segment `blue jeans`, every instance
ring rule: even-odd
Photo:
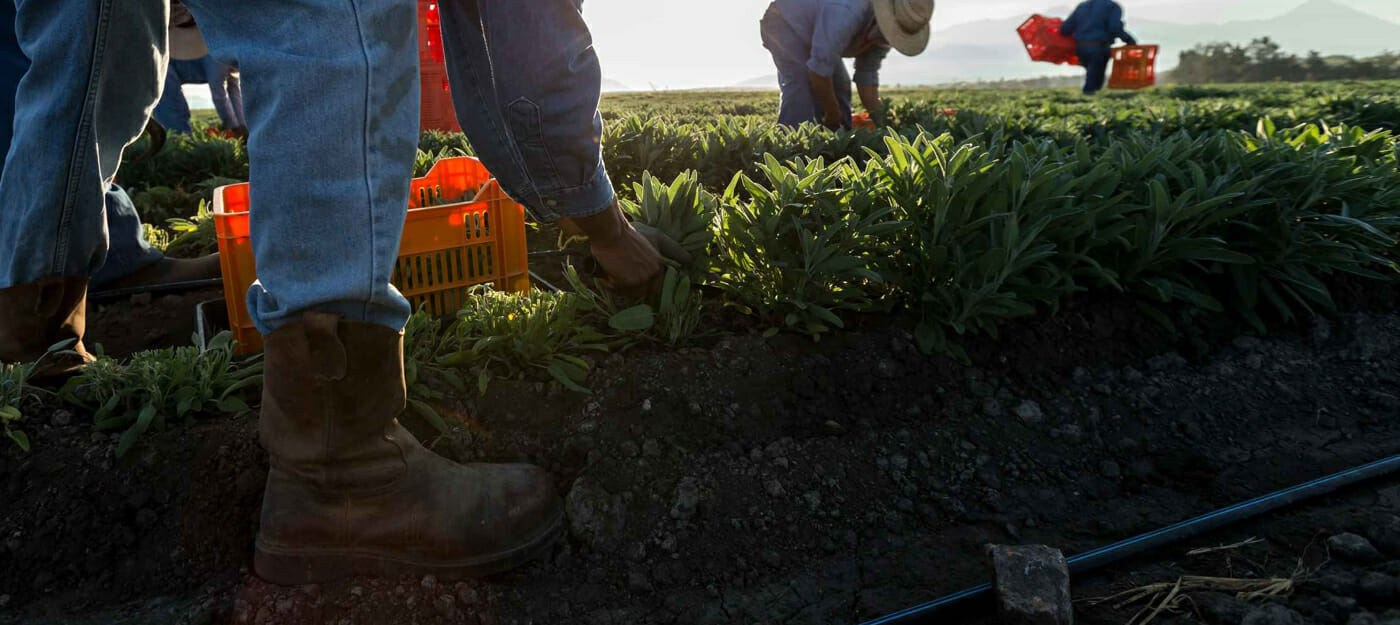
[[[126,276],[163,258],[163,254],[150,246],[145,239],[141,222],[134,206],[124,190],[113,184],[104,197],[105,218],[109,236],[110,245],[101,268],[92,276],[91,285],[96,288]],[[3,155],[8,153],[12,136],[16,94],[20,80],[31,65],[22,52],[15,36],[15,4],[7,0],[0,0],[0,172],[3,172]]]
[[[797,127],[804,123],[821,123],[824,113],[812,90],[806,63],[811,54],[811,41],[795,31],[772,4],[761,20],[760,30],[764,47],[770,51],[778,72],[779,85],[781,93],[779,123],[786,126]],[[831,78],[841,110],[841,117],[844,127],[850,128],[852,113],[852,80],[843,62],[839,62]]]
[[[162,96],[153,113],[153,117],[170,132],[191,133],[190,110],[182,90],[183,84],[208,84],[214,107],[224,127],[230,129],[246,126],[243,116],[240,77],[232,67],[222,64],[207,55],[203,58],[191,60],[170,60]]]
[[[1111,48],[1102,46],[1084,46],[1077,49],[1080,60],[1086,69],[1086,78],[1083,93],[1087,95],[1091,95],[1103,89],[1106,83],[1106,73],[1112,55]]]
[[[526,206],[537,220],[553,221],[561,217],[584,217],[600,213],[614,202],[615,194],[602,159],[600,139],[603,127],[598,107],[601,85],[601,72],[589,30],[581,15],[581,0],[443,0],[440,5],[447,65],[456,115],[475,152],[512,198]]]
[[[246,71],[252,192],[251,234],[260,281],[250,289],[247,308],[264,334],[313,310],[342,314],[348,319],[402,328],[410,312],[408,302],[389,284],[404,222],[417,139],[419,96],[414,3],[401,0],[187,0],[216,59]],[[124,148],[137,137],[160,93],[168,5],[162,0],[16,0],[18,42],[33,65],[18,89],[14,144],[0,176],[0,289],[56,276],[90,276],[99,266],[108,242],[102,203]]]

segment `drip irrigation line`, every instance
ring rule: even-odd
[[[158,293],[187,291],[216,286],[222,286],[223,281],[220,277],[212,279],[167,283],[137,287],[123,288],[91,293],[87,296],[90,301],[99,302],[108,301],[145,293]]]
[[[545,288],[545,290],[556,293],[561,292],[561,289],[552,284],[541,277],[533,271],[529,271],[529,275],[532,280]]]
[[[1342,488],[1400,471],[1400,454],[1279,491],[1081,554],[1067,559],[1071,573],[1083,574],[1152,549],[1171,544],[1302,501],[1330,494]],[[937,599],[868,621],[861,625],[906,625],[919,622],[955,608],[962,609],[977,601],[991,599],[993,584],[984,583]]]

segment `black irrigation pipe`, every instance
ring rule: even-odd
[[[1082,574],[1135,555],[1180,541],[1293,504],[1332,493],[1342,488],[1400,471],[1400,454],[1389,458],[1351,469],[1215,511],[1192,519],[1068,558],[1070,572]],[[920,605],[915,606],[868,621],[861,625],[904,625],[921,622],[955,608],[966,608],[969,604],[991,598],[993,585],[985,583]]]
[[[212,279],[167,283],[146,286],[117,289],[90,293],[87,298],[93,302],[104,302],[145,293],[162,293],[187,291],[216,286],[220,286],[224,283],[220,277]]]

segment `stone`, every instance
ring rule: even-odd
[[[1304,625],[1305,621],[1299,613],[1285,606],[1277,604],[1269,604],[1252,608],[1242,621],[1240,625]]]
[[[1367,612],[1359,612],[1361,613],[1352,614],[1347,621],[1347,625],[1381,625],[1380,619],[1374,614]]]
[[[766,481],[764,486],[766,491],[770,496],[777,497],[784,495],[786,491],[780,482],[776,479],[771,479]]]
[[[1367,533],[1374,546],[1394,557],[1400,558],[1400,516],[1392,515],[1376,515],[1379,517]]]
[[[1029,400],[1025,400],[1018,405],[1015,411],[1017,416],[1025,423],[1034,425],[1044,421],[1044,414],[1041,408],[1036,402]]]
[[[1062,553],[1057,549],[1040,545],[1018,546],[988,545],[987,552],[993,570],[997,604],[1004,625],[1072,625],[1074,621],[1068,566]]]
[[[1359,535],[1350,533],[1343,533],[1331,537],[1326,541],[1326,545],[1332,555],[1345,560],[1362,563],[1372,563],[1382,561],[1384,557],[1369,540]]]
[[[681,479],[676,488],[674,503],[670,511],[670,515],[673,519],[682,520],[688,520],[696,514],[700,499],[700,484],[698,480],[692,477],[686,477]]]
[[[982,407],[982,410],[985,415],[992,418],[999,418],[1005,413],[1000,403],[996,398],[989,397],[984,400]]]
[[[610,543],[620,532],[625,524],[625,510],[622,496],[609,493],[588,476],[581,476],[576,480],[565,501],[565,509],[572,535],[577,539],[596,548]]]

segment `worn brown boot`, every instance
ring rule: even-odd
[[[39,379],[72,375],[94,359],[86,351],[82,341],[85,331],[86,296],[88,279],[84,277],[61,277],[0,289],[0,363],[16,363],[33,362],[45,357],[49,348],[59,343],[70,340],[76,341],[66,349],[70,353],[48,356],[35,374]]]
[[[402,333],[378,325],[343,321],[337,316],[308,312],[303,319],[266,336],[264,390],[260,425],[261,443],[270,452],[271,462],[255,556],[255,572],[265,580],[284,585],[318,583],[350,576],[434,575],[444,579],[492,574],[524,564],[548,548],[562,528],[562,504],[544,470],[528,465],[457,465],[427,450],[395,420],[406,406]]]

